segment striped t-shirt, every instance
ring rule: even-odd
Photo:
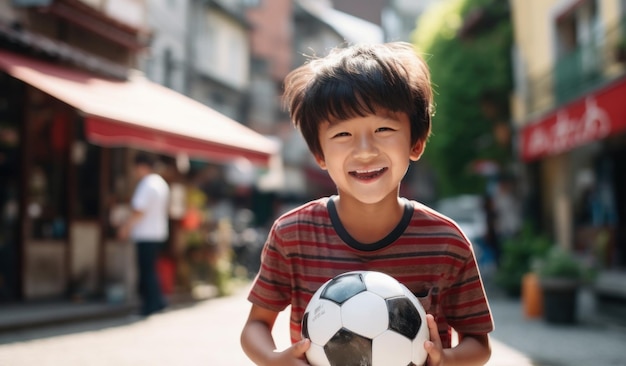
[[[451,347],[451,327],[461,334],[487,334],[494,329],[490,310],[471,245],[468,240],[455,223],[448,218],[417,202],[405,200],[405,211],[402,220],[393,231],[377,243],[363,244],[353,239],[343,227],[338,217],[332,198],[325,197],[305,204],[283,215],[275,221],[263,250],[261,266],[248,297],[253,304],[278,312],[291,305],[290,332],[292,343],[301,339],[301,321],[305,308],[315,291],[328,280],[341,273],[358,270],[378,271],[391,275],[406,286],[419,298],[427,313],[433,314],[437,322],[444,347]]]

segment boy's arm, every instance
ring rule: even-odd
[[[249,358],[257,365],[262,366],[268,365],[275,366],[303,366],[308,364],[305,360],[304,354],[309,347],[309,341],[305,339],[280,352],[276,348],[271,332],[279,312],[272,311],[253,304],[248,317],[241,334],[241,344],[244,351]]]
[[[425,342],[425,348],[429,355],[427,365],[430,366],[450,365],[461,366],[474,366],[485,365],[491,356],[491,348],[488,334],[481,335],[459,334],[459,344],[452,348],[443,349],[439,335],[437,325],[432,315],[428,314],[427,319],[431,341]]]

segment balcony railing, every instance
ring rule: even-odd
[[[540,113],[554,108],[586,94],[611,80],[626,74],[626,19],[623,19],[620,23],[609,29],[595,42],[579,46],[572,52],[559,58],[549,72],[541,76],[529,79],[528,92],[526,98],[527,114]]]
[[[597,86],[605,81],[605,77],[603,70],[608,63],[606,52],[602,44],[591,44],[579,47],[569,54],[557,60],[553,72],[555,80],[554,87],[555,102],[560,105],[581,95]]]

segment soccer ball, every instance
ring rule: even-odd
[[[315,293],[306,307],[302,322],[302,336],[311,340],[311,345],[306,354],[308,362],[315,366],[401,366],[424,365],[427,355],[423,345],[429,338],[429,332],[426,322],[426,313],[417,298],[403,285],[391,276],[376,271],[354,271],[341,274],[323,284]]]

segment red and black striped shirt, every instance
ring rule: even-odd
[[[301,318],[308,302],[317,289],[328,280],[341,273],[358,270],[379,271],[391,275],[410,289],[420,300],[426,311],[435,315],[444,347],[451,347],[451,328],[466,334],[487,334],[493,330],[493,321],[471,244],[459,228],[453,221],[422,204],[414,201],[405,200],[405,212],[401,221],[391,233],[377,243],[363,244],[353,239],[342,226],[331,198],[326,197],[305,204],[281,216],[274,224],[263,249],[261,265],[248,298],[253,303],[264,308],[279,312],[291,304],[290,331],[292,343],[301,339]]]

